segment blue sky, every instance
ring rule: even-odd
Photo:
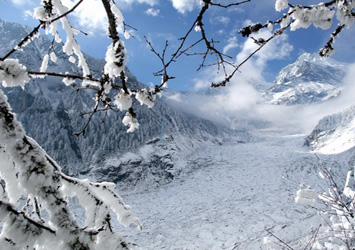
[[[178,38],[182,37],[194,21],[199,10],[198,0],[118,0],[116,1],[124,16],[126,23],[137,29],[134,33],[134,37],[125,41],[129,57],[128,66],[137,79],[146,84],[159,84],[161,80],[152,73],[162,68],[159,61],[146,44],[143,36],[147,36],[157,50],[161,51],[166,39],[170,43],[171,53],[178,44]],[[219,46],[221,50],[225,49],[235,60],[242,59],[250,49],[250,43],[236,32],[247,22],[264,22],[277,19],[283,14],[275,11],[274,6],[274,1],[250,1],[252,2],[228,10],[221,8],[211,8],[204,18],[204,26],[210,37],[220,41]],[[264,50],[247,65],[234,77],[252,78],[256,81],[262,81],[271,82],[282,67],[294,61],[301,54],[305,52],[316,53],[325,44],[334,28],[324,31],[313,27],[292,32],[288,30],[284,36]],[[110,42],[105,36],[105,24],[100,6],[97,0],[84,0],[89,4],[89,11],[81,12],[71,16],[73,26],[89,34],[88,36],[79,35],[78,39],[84,52],[98,58],[104,58],[105,51]],[[196,71],[201,61],[201,57],[182,57],[175,63],[171,65],[170,74],[177,79],[169,81],[169,87],[178,90],[189,90],[207,86],[212,80],[216,79],[216,71],[211,68],[197,72]],[[30,16],[31,11],[38,5],[40,1],[30,0],[0,0],[0,18],[6,21],[11,21],[34,26],[39,23]],[[355,31],[353,27],[344,31],[336,41],[335,46],[336,52],[333,58],[342,61],[355,63]],[[187,42],[192,43],[200,34],[194,31],[193,38]],[[260,34],[267,35],[267,31]]]

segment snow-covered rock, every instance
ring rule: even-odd
[[[330,58],[322,59],[317,55],[305,53],[298,58],[295,63],[289,65],[282,69],[275,79],[274,84],[276,84],[264,93],[264,97],[267,102],[273,104],[293,105],[296,104],[306,104],[326,101],[339,95],[343,89],[342,81],[346,73],[347,65],[334,60]]]

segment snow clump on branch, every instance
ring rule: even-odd
[[[64,6],[61,1],[57,0],[50,1],[50,3],[44,0],[42,2],[43,7],[39,7],[34,10],[34,17],[46,23],[44,27],[46,28],[46,32],[51,34],[55,37],[55,41],[59,44],[62,40],[58,34],[57,29],[58,21],[51,21],[57,16],[63,15],[69,10],[68,7]],[[78,58],[78,66],[82,68],[84,77],[90,75],[90,71],[84,56],[75,38],[79,31],[73,28],[70,24],[66,16],[63,16],[60,20],[62,26],[66,33],[66,40],[63,47],[63,52],[67,54],[69,57],[74,53]]]
[[[106,63],[104,67],[104,73],[109,75],[110,78],[119,77],[121,72],[125,69],[124,68],[125,64],[124,64],[126,57],[125,48],[123,43],[120,39],[114,43],[108,46],[105,58]]]
[[[349,28],[354,22],[354,18],[353,11],[355,7],[355,0],[349,1],[337,1],[332,5],[321,3],[317,5],[305,6],[298,5],[294,6],[290,6],[288,13],[285,17],[290,17],[294,20],[291,24],[291,31],[294,31],[300,28],[308,28],[312,24],[316,27],[325,30],[330,28],[332,24],[332,21],[335,15],[335,9],[336,11],[336,17],[341,25],[345,25]],[[288,0],[276,0],[275,5],[276,11],[281,11],[289,7]],[[281,27],[285,27],[285,23],[281,23]],[[284,22],[289,23],[288,19]]]
[[[3,86],[6,87],[10,87],[21,86],[23,89],[25,84],[29,82],[30,79],[28,75],[26,67],[19,63],[20,62],[16,59],[8,59],[4,61],[0,61],[0,82],[2,82]]]
[[[128,110],[132,105],[132,101],[130,96],[131,95],[124,92],[126,91],[122,90],[121,91],[121,92],[115,96],[114,104],[116,105],[118,109],[122,111],[124,110]]]
[[[318,5],[313,8],[308,8],[296,7],[290,11],[294,11],[291,16],[295,21],[291,24],[291,31],[294,31],[300,28],[307,28],[313,23],[314,26],[321,29],[325,30],[330,28],[332,24],[332,20],[334,16],[335,12],[324,6],[324,4],[319,4],[321,5]]]
[[[135,131],[135,129],[138,129],[139,125],[139,124],[136,118],[135,119],[135,115],[132,111],[131,113],[131,108],[126,114],[122,121],[122,122],[125,126],[129,126],[129,130],[128,128],[127,132],[130,133]]]
[[[136,98],[140,103],[141,105],[145,104],[146,105],[150,108],[152,108],[154,105],[155,97],[154,90],[152,89],[145,89],[147,88],[139,90],[138,90],[136,94]]]
[[[275,5],[275,7],[276,11],[280,11],[288,7],[288,0],[276,0]]]
[[[355,1],[353,0],[349,1],[337,1],[337,9],[338,7],[337,14],[337,19],[339,20],[340,24],[344,24],[345,25],[349,28],[354,23],[354,19],[353,10],[355,7]]]
[[[316,202],[317,197],[318,199],[318,194],[315,190],[311,189],[301,189],[297,191],[297,195],[294,202],[302,204],[309,205],[313,206]]]

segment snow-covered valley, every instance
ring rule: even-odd
[[[144,249],[268,249],[263,243],[263,238],[268,235],[267,229],[296,249],[306,245],[306,240],[322,221],[315,210],[294,202],[296,192],[300,187],[296,182],[318,186],[323,184],[318,174],[320,165],[317,159],[309,149],[303,146],[306,135],[289,133],[278,130],[260,130],[253,133],[259,140],[248,143],[231,142],[220,145],[210,145],[199,149],[187,158],[187,165],[184,172],[174,181],[153,190],[148,190],[144,192],[121,192],[125,202],[133,206],[133,211],[143,224],[143,231],[138,231],[133,229],[125,230],[130,239],[137,243]],[[330,158],[320,155],[329,166],[334,166],[334,162],[338,162],[342,169],[333,169],[338,176],[345,175],[349,167],[346,163],[341,163],[341,159],[347,159],[347,157]]]
[[[115,184],[89,184],[93,187],[106,189],[115,185],[124,202],[132,206],[134,215],[141,220],[143,227],[141,231],[116,225],[117,230],[144,249],[242,249],[267,249],[264,238],[273,234],[270,239],[279,243],[276,237],[290,245],[289,249],[304,249],[314,232],[322,235],[328,227],[314,208],[295,203],[296,192],[301,188],[312,187],[322,192],[328,188],[319,174],[323,167],[331,168],[334,178],[342,189],[347,173],[355,167],[355,146],[354,65],[350,66],[333,61],[323,62],[314,55],[305,54],[294,63],[284,68],[268,91],[260,92],[251,83],[237,84],[240,88],[235,89],[231,86],[218,91],[182,92],[166,89],[161,98],[156,99],[154,107],[150,109],[140,105],[137,100],[133,103],[140,125],[139,129],[133,133],[126,133],[127,129],[121,122],[124,114],[120,112],[110,112],[92,117],[86,135],[77,137],[73,135],[87,121],[79,116],[91,111],[93,103],[92,93],[65,87],[60,80],[49,77],[44,79],[35,79],[24,88],[5,88],[4,90],[13,109],[29,136],[34,138],[61,167],[69,175],[96,182],[108,181]],[[13,56],[24,62],[29,69],[38,69],[40,60],[47,52],[40,49],[51,42],[41,36],[21,52],[16,52]],[[61,60],[50,63],[49,68],[55,71],[80,72],[79,67],[64,60],[62,48],[59,44],[55,49]],[[0,34],[22,34],[27,28],[0,21]],[[84,217],[94,211],[86,211],[77,204],[74,196],[71,204],[77,219],[85,230]],[[105,62],[86,56],[94,73],[99,75]],[[149,89],[139,82],[127,69],[127,83],[140,89]],[[14,38],[3,35],[0,44],[3,48],[14,43]],[[97,207],[112,208],[101,206],[99,202],[94,202]],[[355,189],[353,182],[350,187],[351,191]],[[102,230],[93,224],[95,230]],[[10,171],[18,179],[17,173]],[[354,198],[351,202],[354,211]],[[8,159],[2,158],[0,163]]]

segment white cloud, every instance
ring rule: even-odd
[[[260,96],[259,92],[255,90],[253,86],[244,81],[238,82],[237,80],[232,82],[231,86],[225,89],[222,94],[216,96],[215,101],[215,105],[220,109],[226,111],[237,111],[248,110],[255,106],[258,102],[260,100]]]
[[[244,12],[246,11],[242,8],[236,7],[230,7],[232,8],[228,8],[227,11],[228,12],[245,13]]]
[[[289,55],[293,47],[288,42],[287,36],[281,36],[274,39],[252,58],[240,68],[241,72],[237,72],[228,84],[228,86],[220,89],[218,94],[211,100],[207,100],[205,96],[203,98],[196,96],[193,104],[198,107],[196,113],[201,116],[214,120],[218,120],[221,122],[229,121],[230,125],[242,120],[259,119],[269,121],[273,116],[275,110],[269,114],[269,107],[265,105],[260,104],[262,100],[261,95],[258,89],[264,89],[272,85],[266,82],[263,76],[264,71],[269,62],[276,59],[281,59]],[[223,50],[224,54],[233,48],[240,47],[241,51],[236,56],[235,61],[237,64],[243,61],[252,52],[258,47],[251,38],[242,43],[244,44],[238,45],[236,37],[231,37]],[[200,77],[195,79],[195,88],[198,89],[210,86],[211,82],[219,82],[224,79],[224,74],[217,74],[212,69],[207,69],[200,74]],[[255,38],[263,37],[266,38],[272,34],[267,31],[261,31]],[[193,105],[186,104],[189,108]]]
[[[266,45],[255,55],[250,59],[239,69],[241,73],[237,72],[234,77],[240,82],[241,81],[253,84],[262,85],[266,82],[262,76],[268,62],[278,59],[282,59],[288,56],[293,49],[292,45],[288,41],[287,35],[282,36],[278,36]],[[252,39],[248,39],[241,45],[237,45],[237,37],[233,37],[228,40],[228,42],[223,49],[223,53],[227,53],[231,48],[241,47],[241,51],[236,55],[235,64],[239,64],[247,58],[258,46]],[[222,74],[217,75],[217,73],[209,68],[202,73],[200,77],[195,80],[195,89],[207,87],[213,82],[218,82],[224,79],[224,75]],[[268,38],[272,34],[268,31],[261,31],[258,35],[254,36],[256,40],[261,37]],[[229,74],[233,68],[226,66]]]
[[[223,54],[227,54],[229,50],[236,48],[240,47],[239,46],[239,44],[237,42],[237,38],[238,37],[234,36],[230,38],[229,38],[227,42],[227,46],[226,44],[223,49]]]
[[[266,64],[266,62],[277,59],[282,59],[288,56],[293,49],[293,46],[288,42],[288,38],[285,34],[277,37],[267,44],[250,60],[263,70]],[[247,39],[243,46],[242,50],[237,56],[237,61],[236,59],[237,64],[241,62],[246,58],[254,51],[259,47],[252,39]],[[263,38],[267,38],[271,36],[270,32],[266,30],[258,32],[258,34],[253,36],[256,39]]]
[[[145,13],[146,14],[154,17],[159,16],[157,15],[161,12],[160,11],[159,9],[150,8],[146,10]]]
[[[174,8],[178,10],[180,13],[185,14],[186,12],[190,12],[199,6],[200,6],[200,0],[170,0],[172,3]]]
[[[221,24],[226,25],[232,20],[228,17],[224,16],[217,16],[211,19],[213,20],[209,21],[214,24],[219,24],[217,23]]]
[[[101,1],[95,0],[84,0],[80,5],[72,14],[72,15],[76,17],[78,22],[81,27],[86,27],[90,29],[90,30],[86,32],[96,32],[97,30],[101,30],[106,32],[107,26],[107,19],[106,14]],[[62,3],[69,7],[72,7],[75,3],[70,0],[63,0]]]
[[[12,3],[18,6],[22,6],[32,4],[34,4],[35,1],[31,0],[11,0]]]
[[[99,30],[106,32],[107,28],[107,18],[106,13],[100,0],[84,0],[80,5],[71,15],[76,16],[78,24],[82,27],[88,27],[90,28],[89,32],[93,33]],[[159,0],[118,0],[117,6],[121,8],[128,8],[135,4],[147,4],[153,6],[157,4]],[[73,6],[76,3],[71,0],[62,0],[65,5],[69,7]],[[15,1],[28,1],[26,0],[12,0]]]
[[[223,29],[221,29],[216,32],[218,35],[222,35],[226,33],[227,32]]]
[[[158,4],[159,0],[118,0],[118,3],[125,4],[129,6],[130,6],[137,3],[140,4],[147,4],[151,6],[153,6],[157,4]]]
[[[265,123],[276,128],[287,129],[297,132],[309,134],[312,131],[320,119],[328,115],[335,114],[355,105],[355,101],[353,95],[355,92],[355,63],[349,66],[346,78],[344,79],[345,89],[339,97],[322,103],[314,104],[288,106],[278,105],[264,104],[260,94],[253,86],[253,80],[262,81],[262,70],[265,69],[267,58],[278,58],[287,55],[288,49],[282,47],[288,44],[286,40],[276,41],[265,51],[263,55],[259,54],[258,58],[245,67],[243,67],[243,73],[237,74],[226,88],[219,89],[220,92],[213,97],[197,95],[189,97],[194,100],[185,100],[180,103],[186,111],[194,112],[195,114],[208,119],[221,122],[228,122],[230,126],[241,129],[243,125],[248,127],[254,124],[261,124]],[[205,80],[199,79],[198,86],[204,86],[209,85],[212,79],[220,79],[221,75],[217,77],[206,71],[206,76]],[[251,45],[245,42],[242,53],[246,53],[250,49]],[[280,55],[270,55],[277,52],[276,47],[281,48]],[[196,111],[191,107],[196,107]],[[257,65],[261,66],[258,69]]]
[[[177,102],[182,102],[182,97],[180,93],[176,93],[174,94],[166,97],[169,98],[167,99]]]

